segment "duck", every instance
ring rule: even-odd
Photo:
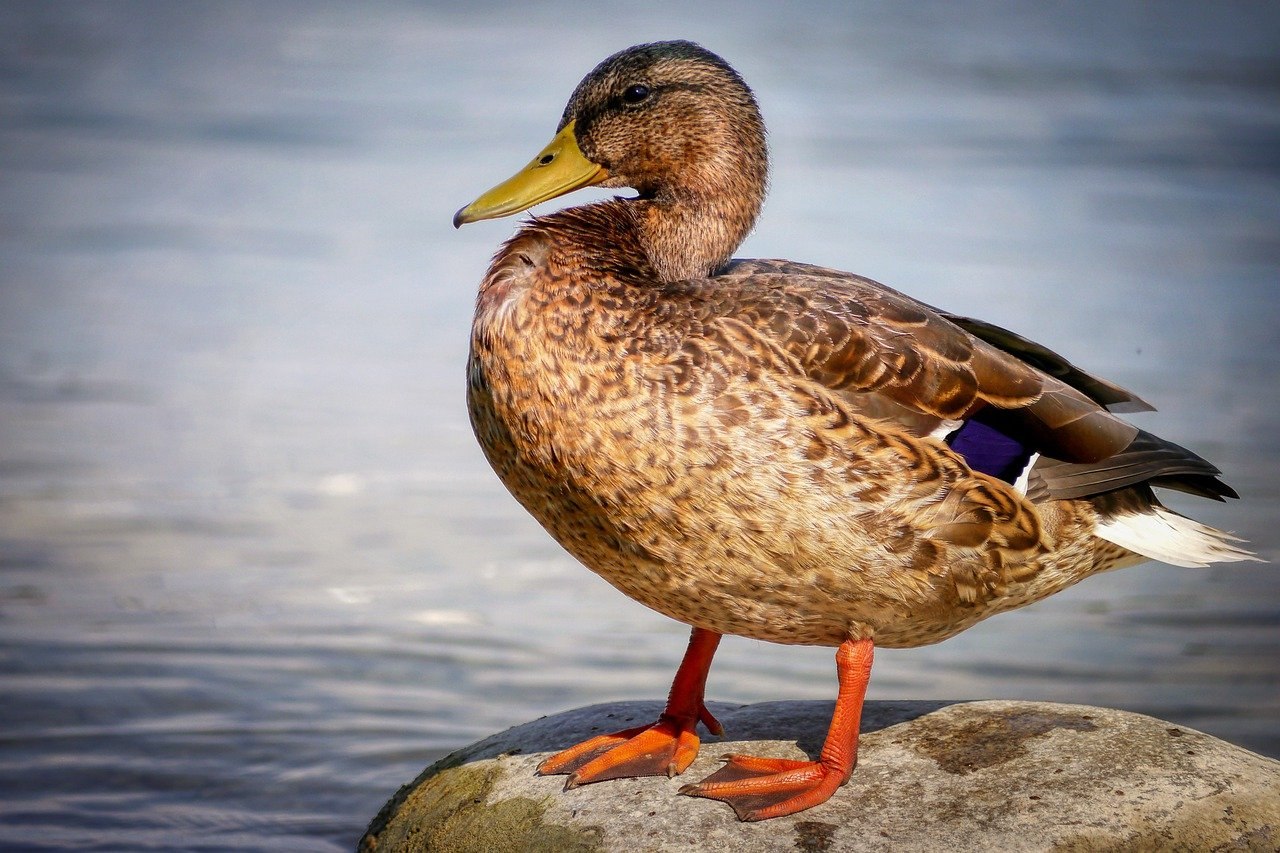
[[[802,262],[732,257],[760,214],[769,177],[765,126],[753,91],[724,59],[695,43],[679,40],[636,45],[604,59],[572,91],[553,138],[527,166],[455,213],[454,226],[503,217],[590,185],[635,192],[527,218],[498,250],[478,288],[468,359],[467,404],[472,427],[485,456],[506,488],[569,554],[627,596],[692,629],[664,711],[654,723],[597,736],[545,758],[537,773],[568,776],[565,789],[612,779],[684,773],[699,752],[698,726],[724,734],[704,702],[708,672],[722,635],[836,648],[837,699],[824,744],[814,761],[728,754],[722,767],[679,793],[727,803],[744,822],[776,818],[821,805],[848,781],[856,764],[861,713],[876,647],[905,648],[940,642],[991,616],[1038,601],[1094,574],[1153,560],[1184,566],[1256,559],[1237,538],[1164,507],[1154,489],[1172,489],[1215,500],[1239,497],[1209,461],[1127,422],[1119,413],[1151,409],[1138,395],[1083,370],[1048,348],[999,326],[936,308],[865,277]]]

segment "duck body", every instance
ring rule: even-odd
[[[625,218],[608,203],[538,220],[524,228],[496,258],[480,294],[472,339],[468,401],[476,434],[496,473],[527,510],[575,557],[632,598],[672,618],[708,630],[782,643],[837,646],[850,636],[872,636],[881,647],[915,646],[944,639],[992,613],[1034,601],[1130,555],[1088,537],[1096,514],[1087,502],[1052,502],[1037,509],[1010,484],[973,470],[933,432],[945,417],[908,410],[876,391],[844,394],[813,377],[812,350],[870,338],[875,328],[903,335],[935,326],[954,336],[955,371],[966,372],[974,351],[989,348],[924,306],[869,280],[817,267],[777,261],[734,261],[715,277],[654,285],[646,269],[628,266],[625,240],[611,263],[601,263],[601,246],[574,246],[570,224]],[[1055,551],[1056,540],[1086,542],[1084,547]],[[587,252],[597,260],[589,270],[571,259]],[[792,340],[786,333],[807,323],[812,333]],[[840,339],[828,328],[835,320],[845,329]]]
[[[681,772],[697,753],[697,724],[720,731],[702,701],[708,669],[721,634],[785,643],[836,646],[840,690],[826,746],[815,762],[782,762],[741,756],[685,793],[727,801],[744,820],[783,816],[820,803],[848,778],[856,759],[858,723],[874,646],[911,647],[943,640],[993,614],[1031,603],[1098,572],[1155,558],[1186,565],[1253,558],[1230,537],[1163,508],[1151,487],[1170,487],[1220,500],[1235,495],[1205,459],[1124,422],[1109,409],[1150,408],[1138,398],[1010,331],[936,309],[861,276],[791,261],[730,259],[760,211],[767,173],[763,125],[750,90],[722,59],[685,41],[630,48],[602,62],[574,91],[554,140],[520,173],[457,213],[455,224],[506,215],[584,185],[631,186],[639,193],[530,219],[497,253],[478,291],[468,370],[468,407],[476,435],[495,472],[520,503],[577,559],[635,600],[694,628],[665,713],[655,725],[597,737],[546,760],[540,772],[571,774],[567,786],[628,776]]]

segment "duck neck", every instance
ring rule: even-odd
[[[740,211],[721,209],[721,205],[708,204],[704,200],[655,197],[633,201],[636,226],[641,242],[658,279],[664,282],[676,282],[683,279],[707,277],[727,261],[750,230],[755,218],[753,214],[744,223]]]
[[[640,241],[658,278],[665,282],[707,277],[728,261],[753,226],[759,209],[760,199],[752,205],[743,205],[740,200],[723,197],[709,198],[669,193],[635,200],[633,204]]]

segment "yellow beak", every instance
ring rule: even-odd
[[[507,180],[486,192],[455,214],[453,221],[455,228],[467,223],[500,217],[520,212],[539,203],[562,195],[579,188],[600,183],[610,177],[607,170],[586,158],[578,147],[574,133],[574,122],[570,121],[536,157],[522,170]]]

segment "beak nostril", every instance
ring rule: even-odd
[[[545,166],[550,164],[555,158],[555,154],[547,154],[539,159],[539,165]]]

